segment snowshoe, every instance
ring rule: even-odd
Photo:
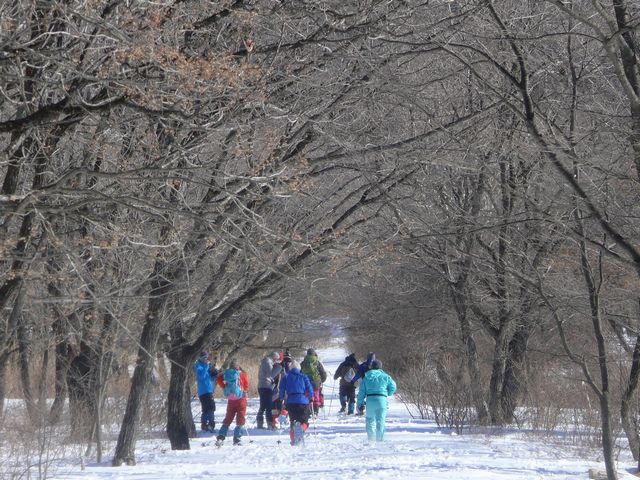
[[[201,431],[204,433],[214,433],[215,431],[215,425],[204,425],[201,427]]]
[[[240,438],[233,438],[233,445],[236,446],[241,446],[242,444],[242,442]]]
[[[215,446],[219,448],[222,446],[224,441],[225,437],[219,436],[216,439]]]
[[[291,445],[293,446],[297,445],[304,444],[304,437],[305,433],[302,426],[299,421],[294,421],[292,427],[292,432]]]

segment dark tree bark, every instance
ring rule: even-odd
[[[640,461],[640,438],[638,430],[639,425],[636,418],[637,412],[632,407],[638,388],[640,376],[640,334],[636,338],[632,356],[632,361],[629,376],[626,387],[621,400],[620,413],[622,426],[628,441],[633,457],[636,461]]]
[[[93,369],[96,363],[93,354],[93,345],[88,344],[83,340],[81,340],[78,352],[74,352],[74,356],[70,363],[67,378],[67,385],[69,397],[69,406],[71,413],[71,436],[79,441],[90,442],[93,430],[93,420],[95,416],[97,406],[96,404],[95,387],[93,375]]]
[[[129,465],[135,465],[135,445],[136,435],[143,403],[147,396],[157,348],[158,341],[162,332],[163,310],[166,304],[168,294],[173,285],[170,275],[166,270],[167,266],[164,260],[156,259],[151,281],[152,287],[143,329],[140,339],[136,365],[132,379],[126,408],[119,434],[114,457],[112,461],[113,466],[119,466],[125,463]]]
[[[468,314],[464,295],[457,293],[454,287],[449,287],[454,289],[452,294],[457,313],[458,321],[460,325],[460,331],[462,343],[465,347],[466,359],[466,364],[469,376],[470,386],[472,398],[478,422],[481,426],[487,424],[490,418],[488,406],[486,401],[481,379],[476,342],[473,336],[471,324],[466,314]]]
[[[25,320],[22,318],[18,325],[18,333],[17,337],[18,351],[18,360],[23,396],[29,418],[33,425],[38,425],[40,422],[40,415],[37,406],[31,378],[30,369],[34,364],[31,357],[32,353],[29,348],[30,342],[28,327]],[[24,289],[21,289],[14,307],[23,312],[24,296]]]
[[[70,346],[64,338],[56,343],[55,348],[54,400],[51,406],[49,417],[50,424],[54,425],[58,423],[61,419],[67,397],[67,375],[70,367],[69,358],[69,352]]]
[[[508,353],[509,351],[505,372],[501,398],[501,406],[504,419],[511,419],[515,418],[515,413],[521,399],[523,388],[526,383],[526,360],[528,348],[528,343],[531,327],[519,325],[509,344]]]
[[[189,438],[194,437],[196,432],[190,406],[190,394],[189,387],[190,367],[195,360],[195,355],[187,349],[183,349],[182,351],[169,353],[169,358],[171,361],[171,377],[169,390],[167,398],[167,432],[171,445],[172,450],[186,450],[190,449],[190,445]]]

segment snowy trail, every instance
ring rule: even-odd
[[[305,445],[301,447],[290,447],[287,431],[273,432],[254,429],[257,399],[250,399],[248,413],[249,441],[239,448],[228,444],[216,450],[211,436],[193,440],[190,451],[170,451],[168,440],[150,440],[137,442],[137,466],[110,467],[109,462],[88,465],[84,471],[77,466],[60,467],[52,478],[56,480],[108,480],[231,479],[402,479],[509,480],[533,479],[566,480],[586,477],[590,468],[603,469],[603,463],[585,461],[575,456],[571,449],[519,433],[493,435],[467,434],[460,436],[439,430],[433,422],[413,419],[401,403],[392,399],[387,419],[386,438],[384,443],[367,445],[363,417],[338,417],[339,404],[337,385],[333,380],[333,373],[346,354],[340,346],[319,350],[320,357],[328,371],[329,379],[325,385],[325,408],[310,426]],[[619,465],[620,479],[638,478],[628,473],[635,467],[629,458],[627,463]],[[225,408],[224,401],[218,401],[216,420],[221,421]]]

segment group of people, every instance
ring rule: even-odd
[[[302,362],[295,361],[288,352],[271,352],[261,360],[258,376],[259,407],[256,420],[258,429],[276,429],[281,416],[288,416],[290,423],[289,433],[292,446],[297,444],[308,428],[311,415],[316,415],[324,405],[322,386],[327,378],[327,373],[314,348],[309,348]],[[354,353],[347,356],[335,372],[334,379],[340,379],[339,397],[341,406],[340,413],[353,414],[364,414],[366,406],[366,428],[369,441],[383,441],[388,398],[396,391],[396,383],[382,368],[382,364],[371,351],[364,362],[359,363]],[[210,362],[206,352],[202,352],[194,367],[202,410],[201,427],[203,431],[215,432],[215,410],[214,391],[216,385],[223,389],[227,404],[226,414],[216,438],[216,445],[220,446],[224,442],[234,418],[236,426],[233,432],[233,444],[240,444],[246,432],[247,393],[249,386],[248,374],[238,365],[237,360],[231,360],[228,367],[220,372]]]

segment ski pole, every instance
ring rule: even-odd
[[[249,433],[249,429],[245,426],[241,427],[243,428],[246,434],[248,441],[249,444],[253,443],[253,439],[252,441],[251,436]]]
[[[335,384],[328,386],[325,383],[324,387],[326,387],[325,390],[327,390],[331,391],[330,396],[328,412],[325,410],[323,415],[326,420],[327,416],[331,414],[333,398],[334,398],[336,390]]]

